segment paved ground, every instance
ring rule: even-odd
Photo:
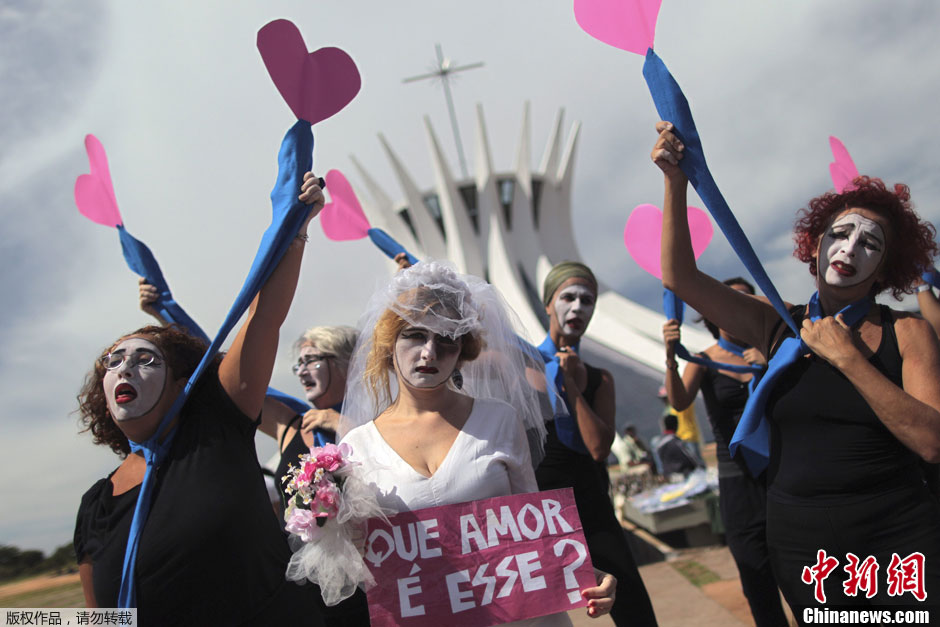
[[[659,562],[641,567],[640,572],[652,599],[660,627],[725,627],[750,626],[754,624],[741,591],[736,569],[727,547],[707,547],[678,551],[670,562]],[[41,577],[0,586],[0,597],[78,582],[76,574],[57,577]],[[589,618],[583,608],[569,613],[575,627],[612,627],[613,621],[607,616],[596,619]],[[692,582],[684,573],[694,573],[693,577],[700,585]]]
[[[723,546],[681,550],[677,552],[676,557],[668,562],[658,562],[641,567],[640,572],[652,600],[660,627],[725,627],[753,626],[754,622],[740,587],[737,571],[729,551]],[[609,627],[614,623],[606,616],[596,620],[588,618],[583,610],[569,612],[575,627]],[[704,573],[701,580],[716,579],[710,582],[697,585],[679,571],[687,571],[690,564],[700,573]]]

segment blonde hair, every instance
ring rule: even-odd
[[[400,332],[410,323],[392,309],[386,309],[379,318],[373,330],[371,349],[367,357],[363,377],[369,392],[376,404],[381,404],[382,399],[391,398],[389,373],[394,367],[394,353],[396,341]],[[476,359],[484,348],[484,341],[477,335],[467,333],[457,338],[461,340],[461,351],[458,359],[457,366]],[[413,292],[424,292],[433,297],[426,300],[439,304],[435,309],[440,308],[440,302],[434,296],[433,291],[425,288],[418,288]],[[429,313],[434,305],[428,302],[426,312]],[[424,300],[421,295],[411,294],[412,299],[420,298]],[[407,292],[400,297],[405,300]],[[421,326],[417,320],[415,326]]]
[[[334,363],[342,372],[346,372],[359,336],[359,330],[349,326],[317,326],[307,329],[295,343],[294,347],[297,352],[306,345],[310,345],[325,353],[334,357]]]

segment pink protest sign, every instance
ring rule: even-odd
[[[644,204],[636,207],[628,218],[624,231],[624,243],[632,258],[645,270],[657,278],[662,279],[660,262],[661,254],[662,213],[656,205]],[[695,258],[698,259],[708,246],[713,235],[713,228],[706,212],[694,206],[688,206],[687,211],[689,229]]]
[[[378,584],[367,591],[372,627],[392,626],[436,627],[449,624],[467,624],[487,626],[564,611],[588,605],[579,591],[596,583],[571,488],[501,497],[401,513],[389,518],[388,524],[378,519],[369,520],[365,559]]]

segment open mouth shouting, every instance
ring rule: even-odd
[[[562,284],[555,296],[548,313],[556,319],[559,329],[564,336],[582,336],[593,314],[596,301],[596,295],[594,286],[586,284],[582,279],[574,278]]]
[[[331,383],[331,372],[330,361],[328,357],[318,352],[314,347],[307,345],[300,350],[300,362],[294,371],[297,375],[304,390],[307,401],[313,404],[315,400],[327,393]]]
[[[108,356],[108,364],[103,380],[104,391],[109,411],[116,422],[121,422],[146,416],[157,406],[163,396],[165,386],[168,379],[168,372],[160,349],[150,341],[140,337],[131,337],[121,342],[111,350]]]
[[[118,385],[115,390],[114,397],[115,402],[119,405],[123,405],[134,401],[138,396],[136,389],[128,383],[125,382]]]
[[[574,317],[565,321],[565,326],[569,329],[574,332],[580,332],[584,330],[586,325],[582,319],[578,317]]]

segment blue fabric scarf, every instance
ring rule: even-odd
[[[752,384],[766,368],[760,365],[745,365],[716,362],[707,358],[691,354],[681,343],[676,343],[675,348],[676,355],[686,361],[702,365],[706,367],[740,373],[753,373]],[[664,289],[663,301],[664,307],[664,313],[667,319],[675,319],[682,325],[684,314],[685,304],[672,290]],[[731,352],[743,357],[743,348],[728,342],[726,343],[738,349],[738,351],[723,345],[720,338],[718,343]]]
[[[922,273],[922,280],[927,284],[934,288],[940,288],[940,272],[938,272],[936,268],[932,268]]]
[[[784,340],[768,364],[768,370],[749,398],[729,446],[732,456],[740,449],[750,471],[756,477],[766,468],[769,458],[769,427],[765,414],[766,404],[773,387],[781,375],[802,356],[810,351],[798,334]],[[867,298],[851,304],[840,311],[846,324],[852,327],[863,319],[870,309],[871,299]],[[811,298],[808,306],[810,319],[814,321],[821,319],[823,315],[816,292]],[[787,317],[792,323],[792,317]]]
[[[643,68],[643,73],[660,119],[673,122],[675,133],[685,146],[680,166],[741,261],[782,319],[793,331],[798,339],[799,332],[786,307],[722,195],[707,166],[701,141],[687,100],[677,82],[655,52],[649,48]],[[748,435],[749,442],[754,442],[754,447],[742,449],[747,451],[745,459],[753,472],[755,468],[762,470],[766,465],[769,458],[769,433],[761,415],[754,418],[753,430]],[[755,394],[763,385],[765,397],[774,380],[765,375]],[[737,431],[742,431],[743,417]],[[749,403],[756,402],[753,394]]]
[[[404,248],[400,243],[383,230],[378,228],[373,227],[368,229],[367,234],[373,243],[375,245],[392,260],[400,253],[405,253],[410,264],[414,265],[418,263],[418,259]]]
[[[159,293],[157,299],[153,305],[160,317],[169,322],[177,324],[185,328],[192,334],[208,343],[210,338],[174,299],[157,261],[149,248],[142,242],[131,235],[122,225],[117,225],[123,254],[129,268],[157,289]]]
[[[170,323],[183,327],[191,334],[209,343],[209,337],[203,330],[174,299],[160,267],[151,250],[141,241],[132,236],[122,225],[117,225],[124,257],[130,269],[156,288],[159,294],[154,306],[161,318]],[[303,414],[310,408],[306,403],[297,398],[273,388],[268,387],[267,396],[285,404],[294,411]]]
[[[720,336],[716,343],[722,348],[744,359],[744,352],[748,347],[738,345]],[[749,367],[754,369],[752,371],[753,375],[748,384],[749,394],[753,393],[756,388],[766,369],[766,365],[760,365],[750,364]],[[728,369],[721,364],[716,364],[717,369]]]
[[[550,393],[549,396],[555,416],[554,421],[557,435],[562,444],[574,451],[582,454],[590,455],[584,443],[578,427],[576,417],[572,414],[569,400],[564,391],[564,374],[560,367],[560,361],[556,354],[558,349],[548,334],[545,339],[537,348],[544,361],[546,379],[554,383],[556,389],[567,407],[563,408],[556,407],[556,396]],[[579,354],[579,344],[568,348]]]
[[[130,442],[131,451],[142,452],[147,464],[131,525],[122,572],[122,578],[117,607],[126,608],[136,607],[136,597],[134,572],[141,534],[151,507],[156,470],[166,458],[175,435],[176,428],[160,442],[159,437],[182,408],[200,377],[218,352],[226,338],[278,264],[308,216],[310,208],[297,199],[304,173],[312,169],[313,136],[308,122],[299,119],[285,136],[278,155],[279,167],[277,181],[271,195],[273,214],[272,223],[264,234],[254,261],[244,284],[218,333],[181,393],[150,439],[142,443]]]

